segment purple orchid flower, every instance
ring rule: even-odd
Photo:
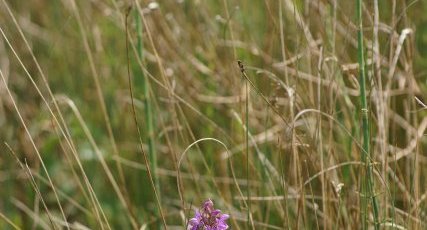
[[[214,203],[209,199],[205,201],[201,209],[196,211],[194,218],[190,219],[186,230],[224,230],[228,229],[228,225],[227,225],[226,221],[230,216],[226,214],[222,214],[220,210],[214,208]]]

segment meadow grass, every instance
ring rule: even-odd
[[[50,0],[20,1],[0,0],[0,229],[186,229],[189,220],[207,199],[211,199],[217,208],[231,216],[227,221],[231,229],[427,229],[427,172],[424,166],[427,162],[425,132],[427,125],[426,111],[427,21],[425,1],[266,0],[241,0],[203,1],[199,0],[141,1],[128,0],[54,1]]]

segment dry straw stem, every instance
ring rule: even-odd
[[[250,190],[251,188],[249,182],[250,178],[250,161],[249,138],[249,92],[250,94],[248,82],[249,78],[247,77],[245,72],[245,68],[242,62],[243,61],[238,60],[237,63],[240,69],[241,75],[242,73],[242,78],[246,78],[245,85],[245,122],[246,129],[244,130],[245,132],[245,141],[246,163],[246,173],[248,186],[247,187],[247,196],[250,200]],[[251,206],[251,201],[247,202],[247,220],[251,228],[254,229],[253,218],[252,219]]]
[[[13,104],[13,106],[18,116],[20,121],[23,126],[26,133],[35,152],[37,157],[41,164],[44,171],[45,172],[50,184],[52,189],[54,193],[56,202],[61,212],[63,220],[64,220],[66,224],[65,225],[68,230],[69,226],[64,212],[54,185],[45,164],[33,139],[22,116],[14,99],[11,92],[8,87],[7,83],[2,71],[0,69],[0,74],[5,88]],[[2,29],[0,28],[1,32],[5,38],[6,40],[6,38]]]
[[[16,230],[20,230],[22,228],[20,228],[16,225],[14,224],[12,220],[11,220],[1,212],[0,213],[0,218],[2,218],[2,219]]]
[[[13,157],[14,157],[21,168],[23,170],[24,170],[30,180],[30,182],[33,188],[37,195],[38,199],[40,199],[42,203],[43,207],[46,212],[48,216],[49,221],[53,229],[57,229],[56,225],[53,223],[53,219],[51,214],[49,210],[41,193],[37,183],[36,182],[26,161],[25,159],[25,167],[24,165],[19,159],[18,157],[13,150],[9,145],[10,144],[5,143],[6,146],[9,150]]]
[[[110,118],[107,111],[102,89],[99,79],[100,78],[97,69],[95,65],[94,59],[88,40],[88,36],[84,28],[82,19],[81,18],[80,13],[74,0],[70,0],[71,8],[78,23],[80,31],[84,46],[89,62],[90,67],[94,81],[97,95],[104,119],[106,125],[108,136],[113,148],[113,154],[118,155],[118,150],[117,146],[111,126]],[[123,189],[123,193],[127,194],[126,187],[125,178],[124,180],[123,170],[120,164],[117,164],[121,186]],[[126,204],[124,205],[130,215],[130,219],[132,224],[134,228],[137,228],[137,224],[135,216],[131,210],[129,201],[125,200]],[[120,196],[124,198],[125,196],[121,194]]]
[[[95,64],[93,55],[88,41],[88,37],[79,11],[77,6],[75,0],[69,0],[71,7],[72,12],[77,21],[82,39],[85,51],[89,61],[89,65],[95,85],[97,95],[107,129],[109,138],[112,144],[115,155],[118,155],[118,149],[115,140],[111,125],[110,119],[108,114],[102,90],[99,79],[99,75]],[[124,193],[128,193],[126,191],[125,181],[122,168],[121,168],[120,164],[117,164],[121,186],[122,187],[117,186],[114,177],[111,173],[107,166],[108,171],[106,171],[108,176],[110,180],[113,184],[114,189],[118,197],[126,211],[133,228],[136,229],[138,228],[138,224],[135,215],[132,210],[130,202],[125,197]],[[119,189],[124,188],[123,192]]]

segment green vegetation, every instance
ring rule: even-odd
[[[427,157],[426,153],[427,105],[427,53],[427,2],[414,0],[390,1],[287,0],[275,1],[249,0],[186,0],[150,1],[118,0],[64,1],[44,0],[25,1],[0,0],[0,229],[186,229],[187,222],[204,201],[210,199],[221,212],[231,215],[226,224],[236,229],[427,229]]]

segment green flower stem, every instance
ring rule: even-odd
[[[155,147],[154,124],[153,115],[150,96],[150,87],[149,82],[143,71],[141,71],[141,75],[143,84],[143,92],[144,100],[143,98],[144,105],[145,125],[145,129],[149,135],[147,140],[148,144],[148,151],[150,163],[151,170],[153,173],[153,178],[155,185],[155,187],[159,194],[159,200],[161,196],[159,180],[157,172],[157,159]],[[143,40],[143,32],[141,20],[142,20],[140,15],[138,11],[135,11],[135,15],[137,35],[137,47],[139,58],[144,61]],[[159,213],[159,210],[156,212]]]
[[[362,0],[356,0],[357,21],[358,25],[357,40],[358,38],[358,59],[360,74],[359,82],[360,84],[360,96],[361,100],[362,120],[363,146],[363,151],[362,158],[365,163],[366,171],[366,181],[362,185],[363,202],[362,203],[362,216],[363,228],[367,230],[367,197],[370,197],[372,203],[374,224],[375,230],[379,230],[378,210],[378,206],[376,198],[374,192],[373,171],[370,153],[370,134],[368,114],[369,112],[367,103],[366,90],[365,64],[364,59],[363,31],[362,14]]]

